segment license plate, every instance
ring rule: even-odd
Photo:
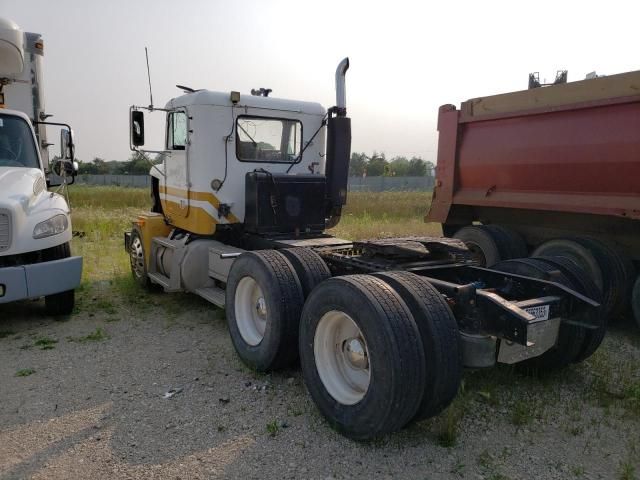
[[[524,308],[526,312],[532,315],[539,320],[549,320],[550,306],[548,305],[542,305],[540,306],[536,306]]]

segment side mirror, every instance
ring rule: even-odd
[[[63,159],[70,160],[72,163],[74,160],[74,152],[75,148],[73,140],[73,131],[69,129],[62,129],[60,132],[60,158]]]
[[[52,169],[55,174],[59,176],[69,176],[74,177],[77,175],[79,168],[79,164],[75,161],[71,161],[67,159],[57,159],[53,165]]]
[[[144,112],[137,110],[132,110],[130,116],[130,134],[131,144],[136,147],[143,146],[144,144]]]

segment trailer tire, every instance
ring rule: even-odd
[[[632,294],[632,303],[633,315],[636,323],[640,328],[640,274],[634,283]]]
[[[464,227],[456,232],[453,237],[464,242],[469,250],[473,259],[482,267],[489,267],[501,261],[499,239],[491,232],[482,226],[473,225]]]
[[[604,289],[603,302],[610,321],[616,321],[628,308],[632,285],[635,272],[632,262],[626,256],[617,246],[609,242],[589,237],[576,237],[576,240],[593,252],[601,267],[607,288]]]
[[[67,315],[71,314],[75,305],[75,290],[69,290],[62,292],[46,296],[45,297],[45,310],[48,315],[55,316]],[[68,258],[71,256],[70,244],[68,242],[47,250],[44,260],[47,261],[58,260]]]
[[[409,309],[398,293],[382,280],[369,275],[348,275],[328,279],[314,289],[307,300],[302,314],[299,347],[303,377],[308,390],[318,409],[337,430],[352,439],[365,440],[401,429],[414,417],[419,406],[424,388],[425,362],[420,334]]]
[[[574,238],[560,238],[547,241],[540,245],[532,252],[531,257],[567,257],[588,273],[592,280],[602,292],[605,284],[602,270],[598,261],[590,250],[579,242]]]
[[[463,368],[459,331],[455,317],[441,294],[424,278],[406,271],[396,271],[373,274],[390,286],[401,296],[411,311],[421,336],[425,359],[425,378],[422,399],[413,421],[420,421],[437,415],[449,405],[458,392],[461,383]]]
[[[561,369],[566,367],[575,361],[582,349],[585,339],[585,333],[584,328],[563,322],[560,326],[556,345],[540,355],[515,364],[517,368],[526,373],[538,374]],[[493,266],[494,270],[501,271],[562,283],[568,286],[572,286],[567,277],[559,272],[560,278],[549,276],[557,268],[539,260],[527,258],[508,260]]]
[[[536,257],[533,259],[543,261],[559,269],[569,280],[575,290],[593,300],[601,303],[602,294],[595,284],[583,270],[570,259],[563,257]],[[590,310],[590,314],[594,316],[590,322],[598,325],[598,329],[585,329],[585,338],[582,348],[573,362],[578,364],[590,357],[600,346],[606,334],[607,328],[607,322],[602,307],[596,310]]]
[[[233,262],[228,278],[226,292],[226,319],[233,344],[242,361],[253,369],[261,372],[279,369],[294,363],[298,356],[298,329],[304,298],[300,281],[293,267],[284,255],[274,250],[264,250],[243,253]]]
[[[331,277],[331,272],[326,264],[319,254],[312,250],[307,248],[292,248],[279,250],[292,264],[297,274],[302,286],[304,297],[307,298],[311,291],[321,282]]]
[[[499,247],[501,258],[503,260],[523,258],[528,256],[528,248],[522,236],[510,228],[500,225],[487,225],[484,227],[497,237],[501,237],[501,241]]]

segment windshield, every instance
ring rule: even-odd
[[[0,167],[17,167],[40,168],[38,157],[31,129],[27,122],[23,119],[18,117],[7,115],[0,115]]]

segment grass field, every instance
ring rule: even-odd
[[[128,259],[123,248],[123,231],[130,229],[131,221],[135,219],[138,213],[149,210],[150,202],[148,189],[93,186],[72,186],[69,191],[73,212],[73,231],[81,232],[82,236],[74,238],[73,245],[74,254],[85,256],[84,281],[107,280],[128,275],[129,270]],[[440,235],[440,225],[424,223],[423,218],[431,202],[431,192],[390,192],[374,193],[358,192],[349,194],[349,200],[340,224],[330,232],[339,237],[356,240],[366,238],[414,235]]]
[[[21,323],[20,306],[0,330],[0,339],[20,345],[26,339],[20,329],[35,328],[31,342],[5,351],[12,379],[52,378],[51,385],[33,397],[38,411],[64,379],[72,390],[86,387],[84,407],[106,391],[111,399],[116,384],[128,397],[114,403],[119,410],[136,409],[135,415],[114,421],[119,429],[130,433],[130,420],[143,410],[128,395],[146,395],[140,379],[136,385],[129,379],[145,367],[144,376],[153,375],[153,398],[158,397],[156,383],[169,386],[199,376],[222,391],[237,386],[240,393],[228,404],[221,405],[209,390],[186,389],[182,394],[190,422],[193,406],[202,399],[206,422],[219,422],[215,435],[222,435],[228,427],[238,434],[244,423],[226,423],[233,407],[235,416],[256,423],[251,435],[256,438],[266,429],[265,452],[276,460],[290,456],[293,442],[282,442],[278,456],[273,457],[275,442],[297,431],[302,438],[321,438],[314,447],[322,455],[353,449],[355,457],[370,455],[370,463],[380,468],[392,459],[406,466],[422,461],[424,471],[430,471],[433,462],[449,464],[445,475],[432,478],[473,478],[502,479],[529,478],[529,471],[536,472],[536,478],[612,478],[624,480],[636,479],[640,466],[640,336],[636,328],[624,324],[612,326],[601,348],[585,362],[540,378],[521,375],[508,365],[465,372],[459,395],[443,413],[391,436],[361,446],[336,439],[323,422],[302,388],[299,371],[261,376],[241,365],[227,337],[224,313],[193,294],[148,292],[133,282],[122,236],[139,213],[149,210],[150,199],[147,189],[72,186],[69,193],[73,211],[73,253],[84,257],[83,282],[77,293],[75,314],[63,321]],[[440,235],[440,226],[422,222],[432,196],[428,193],[410,192],[358,193],[351,193],[342,221],[331,233],[342,238],[357,239],[397,235]],[[123,359],[120,367],[100,371],[100,379],[107,375],[105,390],[94,378],[78,386],[75,376],[66,374],[69,362],[77,361],[76,375],[84,370],[80,347],[103,353],[102,362]],[[276,397],[276,388],[256,398],[246,384],[269,381],[281,385],[282,397]],[[163,404],[158,425],[163,436],[174,412]],[[52,369],[35,354],[50,355],[60,352],[60,363]],[[284,433],[274,419],[283,417],[291,427]],[[159,352],[158,366],[141,358]],[[254,413],[248,399],[263,401]],[[192,371],[195,365],[205,366],[202,374]],[[200,350],[198,334],[207,339]],[[54,376],[56,368],[65,373],[64,378]],[[8,387],[0,401],[13,391]]]

